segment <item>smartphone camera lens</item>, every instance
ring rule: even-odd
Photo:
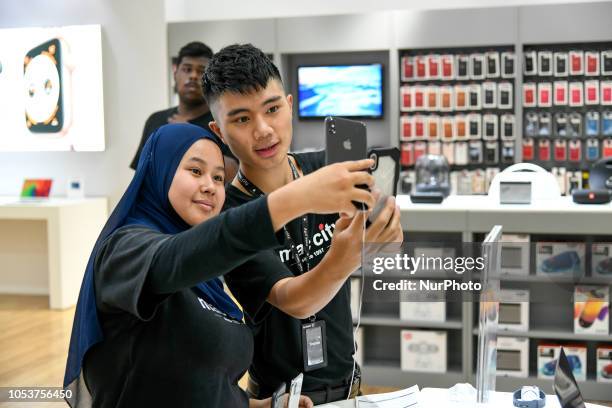
[[[372,153],[369,158],[373,160],[374,162],[374,163],[370,168],[371,172],[372,171],[376,170],[378,162],[377,158],[377,154],[376,153]]]

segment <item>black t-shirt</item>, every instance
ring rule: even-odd
[[[300,274],[294,258],[288,246],[280,249],[263,251],[225,276],[226,282],[246,312],[247,323],[253,331],[255,342],[255,349],[253,362],[249,369],[249,373],[265,391],[260,397],[265,397],[282,382],[288,382],[304,370],[301,331],[301,326],[303,322],[288,315],[266,302],[269,293],[274,284],[283,278],[295,276]],[[304,373],[303,390],[308,391],[316,390],[329,385],[337,385],[351,376],[353,365],[353,343],[352,320],[350,308],[350,284],[346,282],[332,300],[316,316],[317,320],[324,320],[326,325],[328,366],[312,371]],[[308,221],[311,258],[309,264],[311,269],[317,265],[329,248],[337,214],[327,215],[308,214]],[[293,154],[304,174],[311,173],[324,165],[324,151]],[[226,190],[226,208],[238,206],[254,199],[234,186],[229,185]],[[290,234],[298,246],[303,243],[300,218],[288,224]]]
[[[252,334],[246,325],[227,316],[207,303],[194,287],[197,283],[211,279],[243,262],[258,251],[278,247],[279,242],[273,230],[265,200],[258,200],[253,206],[230,213],[226,212],[180,234],[169,235],[141,226],[125,226],[117,230],[104,242],[95,260],[94,279],[98,315],[105,338],[86,354],[83,371],[95,407],[140,407],[153,406],[176,407],[248,407],[248,395],[237,385],[252,359],[253,347]]]
[[[170,117],[178,113],[178,107],[174,107],[169,109],[159,111],[150,115],[145,124],[140,144],[134,157],[130,165],[131,168],[135,170],[138,164],[139,158],[143,148],[150,135],[160,127],[167,124]],[[202,115],[189,121],[189,123],[200,126],[205,129],[209,130],[209,122],[214,120],[210,111]],[[225,150],[223,155],[228,155]]]

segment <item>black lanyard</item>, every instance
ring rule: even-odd
[[[307,215],[303,215],[302,220],[303,245],[306,263],[306,269],[302,264],[297,247],[286,226],[283,226],[284,233],[287,241],[288,242],[292,253],[296,261],[300,274],[310,270],[309,265],[309,243],[308,220]],[[246,178],[240,169],[237,171],[237,178],[241,185],[252,195],[256,197],[260,197],[266,195],[260,189]],[[293,180],[295,180],[300,177],[298,172],[295,166],[288,156],[288,161],[292,172]]]

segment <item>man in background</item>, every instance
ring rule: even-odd
[[[149,116],[145,124],[139,147],[130,165],[131,169],[136,169],[141,152],[150,135],[161,126],[170,123],[188,122],[209,130],[209,122],[214,121],[202,90],[202,76],[213,53],[210,47],[201,42],[195,41],[187,44],[180,49],[174,68],[175,89],[178,95],[179,101],[178,106],[155,112]],[[227,147],[226,147],[223,151],[226,168],[226,180],[232,180],[237,170],[237,162]]]

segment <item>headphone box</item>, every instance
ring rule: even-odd
[[[497,375],[501,376],[527,378],[529,371],[529,339],[525,338],[505,337],[498,337],[497,342]]]
[[[501,274],[520,275],[529,275],[530,264],[530,236],[527,234],[502,234],[501,241]]]
[[[602,334],[609,335],[609,286],[580,285],[575,287],[574,296],[574,333]]]
[[[498,326],[499,330],[516,330],[525,332],[529,330],[529,300],[530,292],[527,290],[515,290],[505,289],[500,291],[499,311]]]
[[[401,371],[427,372],[444,373],[447,371],[447,332],[441,331],[407,330],[401,330],[400,334],[401,350]]]
[[[572,368],[574,377],[578,381],[586,381],[587,363],[587,350],[586,346],[578,345],[565,345],[546,343],[541,343],[537,349],[537,358],[538,378],[549,379],[553,379],[555,375],[556,364],[560,353],[560,347],[563,347],[569,363]]]
[[[599,346],[596,353],[597,381],[600,382],[612,382],[612,344],[607,346]]]

